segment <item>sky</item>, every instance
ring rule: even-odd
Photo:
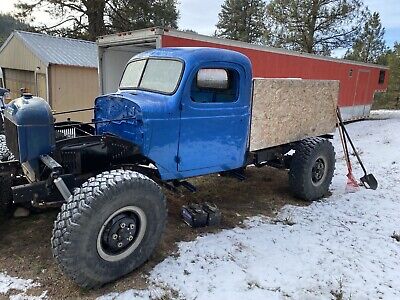
[[[180,19],[178,24],[180,29],[192,29],[199,33],[209,35],[215,31],[215,26],[218,21],[218,15],[221,5],[225,0],[179,0]],[[386,42],[389,47],[393,46],[394,41],[400,41],[400,0],[364,0],[364,3],[369,7],[371,11],[376,11],[380,13],[382,23],[386,30],[385,38]],[[0,0],[0,12],[9,12],[13,10],[13,6],[18,0]]]

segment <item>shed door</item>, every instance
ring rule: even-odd
[[[20,97],[20,89],[25,88],[27,92],[35,94],[35,79],[34,72],[30,71],[11,69],[4,69],[5,87],[10,89],[11,98],[13,99],[19,97]]]

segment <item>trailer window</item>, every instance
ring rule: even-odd
[[[386,74],[385,70],[380,70],[379,77],[378,85],[379,84],[383,84],[385,80],[385,74]]]
[[[181,61],[169,59],[148,59],[146,60],[142,60],[134,61],[128,64],[121,80],[120,87],[121,90],[136,89],[146,90],[166,94],[172,94],[176,89],[180,80],[183,68],[183,64]]]
[[[192,101],[200,103],[228,103],[235,102],[238,97],[239,75],[236,70],[218,69],[200,69],[193,80],[191,90],[191,97]],[[218,77],[218,81],[224,82],[221,84],[214,84],[211,82],[212,78],[211,78],[209,83],[205,78],[200,79],[204,82],[200,86],[198,80],[199,78],[199,71],[202,77],[208,73],[213,77],[214,75],[223,76],[219,74],[225,73],[227,78],[227,82],[226,83]],[[207,72],[207,70],[215,70],[215,72]],[[218,71],[224,71],[222,72],[216,72]]]

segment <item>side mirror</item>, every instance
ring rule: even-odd
[[[207,89],[219,89],[223,90],[229,88],[228,79],[228,72],[224,69],[200,69],[197,74],[197,87]]]

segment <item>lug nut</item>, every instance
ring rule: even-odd
[[[131,223],[133,224],[130,224],[130,229],[134,229],[135,228],[135,224]]]
[[[131,241],[133,240],[133,236],[129,236],[128,240]]]
[[[113,240],[115,240],[119,237],[118,236],[117,234],[113,234],[112,237]]]
[[[123,246],[122,242],[120,242],[116,245],[120,248]]]
[[[121,223],[120,226],[121,228],[125,228],[126,226],[126,224],[125,223]]]

